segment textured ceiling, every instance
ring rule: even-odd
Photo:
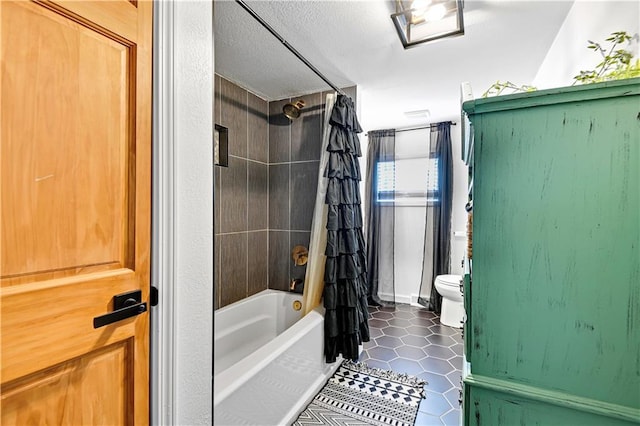
[[[415,125],[460,117],[459,87],[462,81],[470,82],[476,96],[480,95],[496,80],[508,80],[518,84],[530,84],[571,7],[573,1],[492,1],[466,0],[464,8],[465,34],[460,37],[446,39],[404,50],[389,15],[394,11],[392,2],[347,0],[339,1],[280,1],[246,0],[248,4],[290,44],[303,55],[331,81],[341,87],[358,85],[360,120],[366,130]],[[330,88],[234,1],[216,0],[215,5],[215,71],[268,100],[276,100]],[[407,118],[405,111],[430,110],[430,117]]]

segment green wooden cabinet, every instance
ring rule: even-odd
[[[464,380],[464,411],[465,425],[621,425],[640,424],[640,78],[467,101],[462,105],[473,125],[475,140],[473,164],[473,254],[471,282],[465,294],[469,308],[465,332],[466,353],[472,372]]]

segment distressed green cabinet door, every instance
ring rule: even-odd
[[[467,353],[472,374],[466,378],[464,394],[465,423],[471,425],[617,425],[640,424],[640,79],[627,80],[499,97],[468,102],[463,105],[475,129],[474,169],[473,274],[469,295],[470,312]]]

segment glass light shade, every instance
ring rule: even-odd
[[[431,6],[426,12],[425,20],[430,21],[438,21],[443,19],[447,13],[447,9],[442,3]]]
[[[426,9],[415,2],[411,4],[402,0],[396,0],[396,12],[391,17],[400,39],[405,49],[423,43],[445,38],[464,34],[463,15],[463,0],[433,0]]]
[[[414,0],[411,4],[411,9],[413,9],[413,17],[419,17],[425,14],[427,10],[427,8],[431,2],[431,0]]]

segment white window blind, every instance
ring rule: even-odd
[[[376,164],[376,173],[377,201],[380,202],[386,202],[393,201],[393,197],[395,188],[395,161],[383,161]]]
[[[376,173],[377,202],[382,203],[394,202],[398,205],[416,206],[425,205],[439,201],[438,163],[438,157],[429,157],[398,159],[391,161],[377,162]]]

